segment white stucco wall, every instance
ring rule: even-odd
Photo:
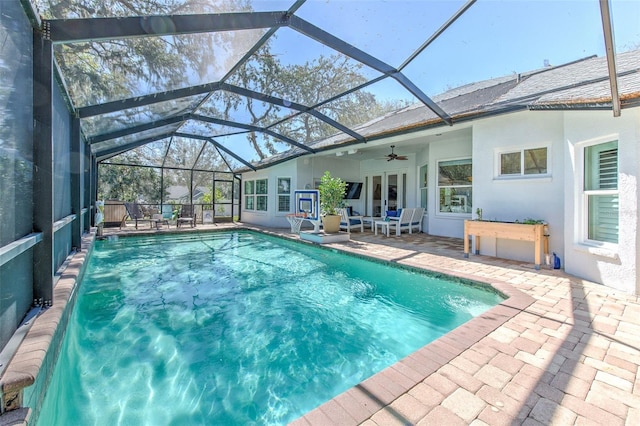
[[[438,161],[454,160],[468,158],[472,156],[472,139],[471,130],[462,134],[456,132],[456,138],[448,137],[445,132],[441,138],[436,141],[430,143],[428,147],[428,173],[429,177],[428,188],[428,197],[427,214],[429,234],[448,237],[462,238],[464,231],[464,220],[469,219],[472,215],[462,214],[440,213],[438,205],[439,203],[439,194],[437,189],[438,175]],[[475,209],[475,188],[472,197],[472,204]]]
[[[556,252],[564,262],[564,221],[563,210],[564,200],[563,167],[564,159],[563,136],[563,113],[551,111],[525,111],[478,121],[473,126],[473,203],[474,219],[476,209],[481,207],[484,220],[521,221],[528,218],[545,220],[549,225],[549,251]],[[499,178],[499,154],[505,152],[547,147],[547,161],[548,173],[544,176],[533,175],[511,178]],[[481,254],[529,262],[534,262],[534,252],[533,243],[482,237],[480,250]]]
[[[567,157],[565,173],[565,206],[564,210],[566,223],[565,244],[565,270],[569,273],[630,293],[640,293],[638,281],[638,198],[639,192],[638,181],[639,162],[638,151],[640,143],[640,107],[633,110],[623,110],[620,117],[613,117],[611,111],[574,112],[565,114],[564,125],[564,147]],[[595,247],[583,243],[584,214],[581,207],[583,166],[583,150],[585,145],[608,142],[618,139],[619,207],[619,240],[617,246],[609,247]]]
[[[241,221],[258,225],[274,227],[288,227],[289,225],[286,219],[286,214],[276,213],[276,193],[277,177],[291,177],[291,185],[294,189],[297,183],[296,174],[295,159],[275,166],[269,169],[245,173],[241,176],[243,181],[242,188],[242,202]],[[246,180],[268,179],[268,192],[267,211],[261,211],[245,210],[244,185]]]
[[[241,176],[243,180],[268,179],[268,203],[266,212],[245,210],[245,202],[243,197],[242,221],[263,226],[286,228],[290,226],[286,218],[286,213],[277,211],[277,177],[291,177],[291,202],[294,203],[293,190],[298,189],[313,189],[314,179],[319,180],[327,169],[334,176],[338,176],[347,181],[360,181],[360,162],[349,158],[333,157],[318,157],[308,156],[278,164],[268,169],[245,173]],[[358,206],[359,200],[349,200],[351,205]],[[241,194],[244,198],[244,183]]]

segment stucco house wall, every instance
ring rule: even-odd
[[[566,272],[630,293],[638,293],[640,289],[638,281],[638,203],[639,189],[638,184],[640,132],[640,108],[624,109],[620,117],[614,117],[610,111],[579,111],[564,114],[564,147],[567,159],[564,171],[564,213],[566,226],[565,239],[565,267]],[[582,206],[583,149],[585,145],[607,142],[618,139],[619,239],[617,246],[601,247],[585,244],[583,240],[583,229],[585,216]]]
[[[522,221],[527,218],[544,220],[549,226],[549,248],[563,258],[564,246],[564,217],[563,213],[564,195],[564,178],[563,113],[555,111],[524,111],[511,114],[494,117],[476,122],[473,128],[473,188],[474,194],[473,205],[474,217],[477,208],[481,208],[484,220],[515,221]],[[547,174],[512,177],[500,177],[500,153],[547,147]],[[480,249],[481,254],[530,262],[534,261],[533,243],[482,237]]]
[[[462,238],[464,231],[464,220],[472,218],[470,214],[454,213],[443,213],[439,212],[439,192],[437,187],[438,179],[438,163],[442,161],[463,159],[472,157],[472,133],[470,128],[468,132],[456,133],[454,137],[449,137],[445,132],[438,140],[431,142],[428,146],[428,173],[429,177],[428,188],[428,205],[427,210],[427,214],[429,234],[448,237]],[[475,188],[472,197],[472,205],[475,205]]]
[[[316,157],[308,156],[303,158],[294,159],[276,165],[267,169],[261,169],[257,171],[247,172],[242,175],[243,182],[249,180],[268,179],[268,196],[267,211],[246,210],[244,200],[244,183],[242,190],[243,201],[242,206],[242,218],[243,222],[272,227],[290,227],[289,223],[286,218],[287,213],[277,211],[277,178],[291,178],[291,212],[294,208],[294,203],[293,191],[297,189],[314,189],[314,181],[318,181],[326,169],[334,176],[338,176],[347,181],[360,181],[360,169],[359,162],[354,160],[328,157]],[[352,205],[357,206],[359,200],[350,200]]]

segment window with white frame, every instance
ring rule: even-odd
[[[619,203],[618,180],[618,141],[614,141],[600,144],[584,147],[584,206],[586,213],[586,239],[592,242],[617,244],[619,233]]]
[[[291,208],[291,178],[285,177],[277,177],[277,212],[290,212]]]
[[[245,197],[245,210],[267,211],[268,183],[268,179],[260,179],[256,180],[246,180],[244,185],[245,189],[244,193]]]
[[[255,210],[255,181],[252,180],[248,181],[246,180],[244,183],[245,208],[245,210]]]
[[[439,204],[438,211],[442,213],[455,213],[470,214],[472,210],[472,159],[467,159],[443,161],[438,162],[438,182]]]
[[[420,179],[419,185],[420,191],[420,206],[426,209],[427,207],[428,185],[428,165],[424,165],[420,167],[419,179]]]
[[[548,161],[547,157],[548,147],[539,147],[537,148],[524,149],[509,151],[503,151],[498,154],[498,176],[503,177],[531,176],[538,175],[548,175]]]
[[[256,181],[256,211],[267,211],[268,187],[268,179],[261,179]]]

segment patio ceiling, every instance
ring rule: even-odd
[[[107,0],[99,3],[87,0],[34,0],[34,19],[54,45],[55,62],[72,109],[80,119],[82,131],[98,161],[179,167],[226,172],[259,168],[294,157],[366,142],[407,131],[374,126],[378,118],[417,104],[425,112],[411,118],[417,122],[429,120],[429,126],[450,126],[456,122],[451,99],[441,99],[436,95],[465,84],[542,67],[544,61],[566,61],[603,51],[613,54],[612,31],[602,22],[611,23],[608,2],[507,2],[474,0],[404,1],[223,0],[206,2],[190,0]],[[565,57],[544,56],[549,42],[566,45]],[[530,16],[548,16],[543,32]],[[421,128],[410,123],[403,123],[413,131]],[[615,76],[615,66],[608,74]]]

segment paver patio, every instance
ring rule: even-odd
[[[580,424],[639,425],[640,420],[640,305],[638,298],[567,274],[560,270],[535,270],[532,264],[477,255],[464,259],[462,240],[417,234],[388,237],[367,232],[351,234],[350,242],[327,244],[330,248],[373,257],[396,263],[488,282],[512,296],[504,303],[426,346],[387,369],[296,420],[294,425],[407,425],[484,425],[548,425]],[[196,232],[211,229],[250,228],[294,239],[300,238],[286,229],[269,229],[233,224],[203,225],[180,232]],[[105,235],[133,231],[106,228]],[[173,232],[167,229],[159,231],[145,230],[135,232]]]
[[[443,364],[430,374],[424,375],[419,382],[365,419],[339,397],[299,419],[296,424],[336,424],[337,411],[344,410],[349,417],[340,414],[341,424],[385,425],[426,424],[440,425],[467,424],[512,425],[585,424],[640,425],[640,304],[637,297],[577,278],[558,270],[535,270],[532,264],[483,256],[463,257],[463,240],[417,234],[388,237],[366,233],[351,233],[351,243],[333,244],[333,248],[454,275],[506,283],[532,298],[532,303]],[[402,366],[394,367],[399,383],[404,379],[420,376],[419,366],[401,362]],[[445,336],[424,348],[433,347],[439,352],[455,351],[454,343]],[[380,381],[382,395],[391,385]],[[438,362],[434,356],[426,361]]]

